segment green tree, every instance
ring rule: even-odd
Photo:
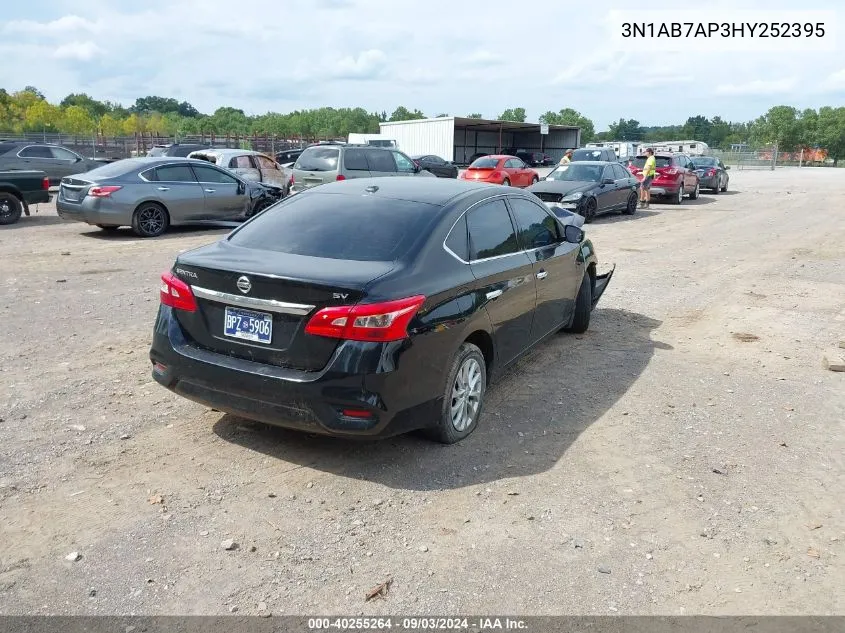
[[[544,124],[575,126],[581,128],[581,141],[584,143],[591,142],[595,136],[595,128],[592,120],[584,116],[579,112],[571,108],[565,108],[557,112],[549,111],[540,116],[539,122]]]
[[[102,135],[109,137],[115,137],[124,133],[123,122],[111,114],[107,113],[100,117],[99,124],[99,130]]]
[[[403,106],[398,106],[390,116],[389,121],[398,121],[422,119],[426,118],[422,112],[416,109],[412,112]]]
[[[627,120],[622,118],[617,122],[609,126],[608,135],[610,140],[625,141],[638,141],[643,140],[645,131],[640,125],[638,121],[633,119]]]
[[[499,114],[498,120],[502,121],[525,122],[526,118],[526,114],[525,109],[521,107],[515,108],[509,108],[504,111],[500,116]]]
[[[57,131],[61,122],[62,116],[62,111],[57,107],[44,100],[38,100],[27,108],[25,114],[25,128],[30,131],[42,132],[43,131]]]
[[[791,152],[795,150],[800,143],[801,132],[797,109],[791,106],[780,105],[770,108],[768,112],[756,120],[752,128],[752,136],[758,143],[767,144],[777,143],[779,151]]]
[[[111,110],[107,104],[96,100],[84,93],[71,93],[64,98],[59,104],[61,108],[65,109],[70,106],[75,105],[84,108],[93,119],[98,119]]]
[[[711,137],[712,123],[707,117],[700,115],[688,118],[686,122],[681,129],[681,136],[686,139],[698,140],[709,143]]]
[[[483,119],[483,115],[479,113],[471,113],[466,116],[466,118],[475,119]]]
[[[124,120],[122,125],[124,133],[128,135],[133,135],[137,133],[141,133],[146,131],[145,118],[133,112]]]
[[[86,109],[80,106],[73,105],[65,109],[60,124],[61,129],[63,132],[77,136],[88,134],[95,130],[95,123]]]
[[[833,159],[835,166],[839,160],[845,158],[845,107],[834,108],[829,106],[819,108],[816,128],[818,144],[827,150],[829,158]]]
[[[26,85],[22,92],[30,93],[40,100],[45,100],[46,98],[44,94],[40,90],[35,87],[31,85]]]

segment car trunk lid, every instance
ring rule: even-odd
[[[199,346],[212,351],[262,363],[313,371],[320,370],[328,363],[338,344],[338,340],[304,333],[305,327],[313,314],[324,307],[355,304],[365,298],[367,284],[390,271],[397,265],[392,262],[370,262],[334,260],[241,248],[224,241],[179,257],[172,272],[192,288],[198,305],[197,312],[174,311],[187,337]]]

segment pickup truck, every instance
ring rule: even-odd
[[[49,179],[44,171],[12,170],[10,171],[0,171],[0,225],[10,225],[18,221],[22,213],[29,216],[29,205],[50,201],[51,197],[49,193]]]

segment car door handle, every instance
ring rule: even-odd
[[[541,271],[536,274],[536,278],[540,280],[545,279],[548,275],[547,271],[542,270],[544,271]]]
[[[213,189],[206,189],[204,191],[209,193],[213,193],[217,190]]]
[[[160,191],[169,191],[170,189],[169,187],[165,187],[159,186],[161,187],[157,187],[157,190]]]
[[[499,290],[495,290],[487,293],[485,297],[489,300],[494,300],[501,296],[503,292],[500,288]]]

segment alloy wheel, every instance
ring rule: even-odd
[[[470,357],[463,362],[458,371],[453,385],[450,410],[452,425],[456,431],[462,432],[468,429],[474,422],[480,406],[482,382],[482,371],[477,359]]]
[[[143,232],[148,235],[154,235],[161,231],[165,223],[164,213],[160,208],[151,206],[143,209],[139,212],[138,220],[138,224]]]

